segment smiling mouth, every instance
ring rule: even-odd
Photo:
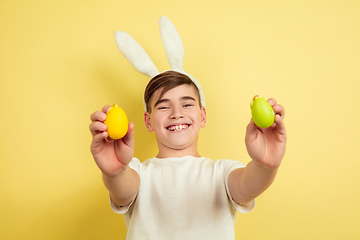
[[[172,125],[166,128],[167,130],[177,132],[175,131],[180,131],[186,129],[191,125],[188,124],[182,124],[178,125]]]

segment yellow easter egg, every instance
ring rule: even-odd
[[[255,96],[257,97],[254,97],[250,105],[251,107],[251,111],[253,120],[256,125],[261,128],[267,128],[271,126],[274,122],[275,117],[275,113],[272,107],[264,98],[260,96]]]
[[[123,138],[126,134],[128,130],[128,120],[126,115],[124,111],[119,107],[115,104],[108,110],[107,115],[105,122],[108,128],[107,131],[110,138],[115,139],[119,139]]]

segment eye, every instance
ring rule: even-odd
[[[183,107],[185,107],[185,108],[193,106],[192,104],[184,104]]]
[[[157,109],[161,110],[165,110],[170,108],[166,106],[165,106],[161,106]]]

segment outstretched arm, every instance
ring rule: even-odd
[[[122,139],[116,140],[109,139],[107,132],[106,133],[107,127],[104,123],[106,119],[106,113],[111,106],[105,106],[102,111],[98,111],[92,114],[91,117],[92,122],[89,127],[93,137],[91,145],[91,152],[96,163],[101,171],[102,171],[104,184],[109,191],[112,201],[117,205],[124,206],[130,203],[137,193],[140,185],[140,180],[139,176],[135,170],[131,169],[128,165],[133,157],[134,151],[134,127],[133,123],[129,123],[129,128],[127,134]]]
[[[276,115],[274,124],[270,127],[265,129],[256,126],[251,118],[250,122],[247,127],[245,141],[248,153],[252,160],[245,168],[234,170],[230,175],[228,179],[228,183],[231,196],[237,202],[242,205],[247,204],[262,193],[271,185],[274,180],[282,160],[285,153],[287,137],[284,122],[283,122],[285,111],[281,105],[277,105],[276,100],[271,98],[268,101],[272,106]]]

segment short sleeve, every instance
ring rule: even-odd
[[[223,160],[224,162],[224,180],[228,197],[237,211],[241,213],[247,213],[253,210],[255,206],[255,199],[253,200],[249,203],[245,205],[241,205],[234,201],[231,196],[228,184],[228,178],[232,171],[233,171],[240,168],[244,168],[245,166],[242,162],[231,160]]]
[[[110,194],[109,195],[110,201],[110,205],[113,211],[118,214],[123,214],[127,212],[132,204],[133,204],[137,196],[137,194],[134,198],[128,205],[124,206],[119,206],[115,205],[111,199]],[[139,159],[138,159],[134,157],[129,164],[129,167],[133,169],[139,174],[140,172],[140,163]]]

